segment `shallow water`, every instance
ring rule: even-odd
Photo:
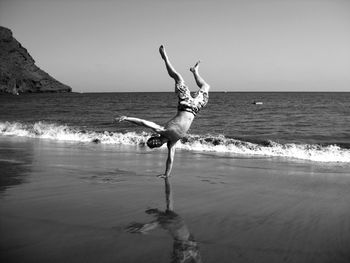
[[[192,127],[191,133],[201,135],[209,133],[215,135],[222,134],[229,138],[241,138],[250,141],[263,141],[270,140],[285,143],[302,143],[335,144],[346,147],[350,147],[350,127],[346,124],[350,122],[350,93],[232,93],[211,93],[209,102],[206,108],[202,110]],[[59,124],[66,124],[72,127],[97,131],[115,131],[116,127],[112,120],[119,115],[133,116],[152,120],[160,124],[165,123],[176,111],[177,99],[175,93],[93,93],[81,94],[74,93],[70,94],[24,94],[20,96],[14,96],[0,95],[1,112],[0,121],[34,122],[41,121]],[[118,126],[118,130],[123,131],[134,130],[134,127]],[[261,101],[264,105],[253,105],[252,101]]]
[[[341,162],[350,163],[350,125],[350,93],[211,93],[208,105],[198,115],[193,124],[188,137],[184,139],[179,147],[188,150],[224,152],[250,155],[287,157],[320,162]],[[146,129],[127,123],[115,123],[114,118],[121,115],[133,116],[150,120],[162,125],[175,114],[177,101],[175,94],[171,93],[99,93],[81,94],[74,93],[70,94],[27,94],[19,96],[0,95],[0,135],[25,136],[58,140],[70,140],[83,142],[90,141],[115,144],[144,144],[151,133]],[[252,101],[262,101],[263,105],[253,105]]]

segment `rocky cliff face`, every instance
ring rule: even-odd
[[[11,30],[0,26],[0,92],[13,93],[13,94],[31,92],[72,92],[70,87],[59,82],[35,65],[35,61],[29,54],[25,48],[14,38],[13,38]]]

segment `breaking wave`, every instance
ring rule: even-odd
[[[251,155],[298,158],[296,159],[300,159],[321,162],[337,162],[350,163],[350,149],[345,149],[335,145],[324,146],[316,144],[297,144],[293,143],[285,144],[281,144],[273,141],[269,141],[262,143],[253,143],[235,139],[228,138],[223,135],[218,135],[214,136],[208,135],[190,135],[178,143],[178,148],[193,151],[205,151]],[[54,124],[43,122],[37,122],[33,124],[27,124],[15,122],[0,122],[0,135],[11,136],[19,136],[50,139],[63,141],[92,142],[106,144],[144,145],[151,134],[144,132],[140,133],[130,132],[124,133],[103,131],[105,132],[87,131],[77,129],[63,125]]]

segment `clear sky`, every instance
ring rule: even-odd
[[[59,80],[72,87],[74,91],[92,92],[145,91],[173,91],[173,82],[167,75],[158,51],[159,44],[164,44],[171,60],[176,68],[183,76],[190,87],[195,88],[194,80],[188,69],[200,58],[202,62],[200,69],[202,75],[211,85],[213,91],[350,91],[350,0],[344,0],[146,0],[127,0],[123,1],[101,0],[0,0],[0,25],[10,28],[14,32],[14,37],[26,47],[38,66]]]

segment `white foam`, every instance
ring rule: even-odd
[[[16,122],[0,122],[0,135],[12,136],[16,136],[36,138],[42,138],[63,141],[91,142],[96,141],[101,143],[110,144],[124,144],[137,145],[145,143],[149,134],[145,133],[138,134],[133,132],[127,133],[125,134],[121,133],[117,133],[107,132],[99,133],[91,131],[82,131],[69,127],[65,125],[60,125],[42,122],[37,122],[33,124],[24,124]]]
[[[270,146],[263,146],[252,143],[229,139],[224,139],[222,144],[216,145],[201,141],[193,142],[191,143],[179,144],[179,148],[190,150],[219,152],[226,153],[226,152],[247,155],[254,155],[280,157],[287,157],[320,162],[341,162],[350,163],[350,150],[340,148],[339,146],[334,145],[324,146],[305,144],[280,144],[272,141]],[[230,143],[226,142],[230,140]]]
[[[337,162],[350,163],[350,150],[334,145],[325,146],[305,144],[281,144],[273,142],[266,146],[238,140],[229,139],[222,135],[218,136],[208,136],[190,135],[187,140],[178,143],[177,148],[193,151],[206,151],[252,155],[286,157],[321,162]],[[144,132],[140,133],[130,132],[126,133],[112,132],[106,132],[82,131],[63,125],[41,122],[37,122],[33,124],[26,124],[15,122],[0,122],[0,135],[13,136],[22,136],[36,138],[43,138],[62,141],[91,142],[95,141],[105,144],[143,145],[144,145],[151,134]]]

